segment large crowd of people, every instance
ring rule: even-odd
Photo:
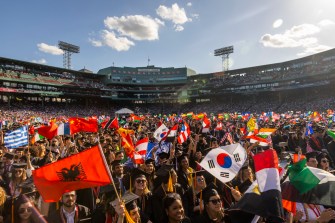
[[[318,102],[312,105],[309,109],[320,108],[317,119],[307,110],[302,110],[303,102],[293,102],[289,104],[277,104],[265,101],[258,104],[215,104],[181,105],[165,106],[164,111],[156,105],[134,106],[136,115],[143,114],[140,121],[135,121],[126,114],[119,115],[119,125],[134,132],[130,136],[134,144],[147,136],[152,149],[148,153],[142,164],[134,164],[127,156],[121,142],[122,135],[114,128],[104,128],[102,123],[110,118],[117,108],[101,105],[88,108],[80,105],[46,104],[42,107],[35,103],[14,103],[9,106],[3,104],[0,113],[1,128],[0,169],[0,222],[30,223],[37,222],[52,222],[56,223],[89,222],[100,223],[108,222],[165,223],[212,222],[252,222],[247,220],[236,220],[230,210],[243,196],[255,180],[255,170],[253,165],[252,156],[265,150],[273,148],[277,153],[281,163],[291,163],[291,154],[305,155],[308,166],[334,173],[335,149],[335,138],[326,132],[333,129],[333,112],[325,109],[333,106],[335,99],[330,97],[322,99],[318,98]],[[45,202],[34,183],[33,171],[89,149],[97,144],[102,150],[113,178],[113,185],[89,188],[66,192],[60,197],[58,202]],[[49,140],[45,139],[14,149],[7,149],[3,140],[7,132],[25,125],[36,128],[47,125],[52,121],[58,124],[67,122],[70,117],[93,117],[98,120],[99,127],[97,132],[82,132],[70,135],[59,135]],[[240,143],[248,154],[247,160],[232,181],[225,183],[221,182],[198,164],[211,150],[232,143]],[[297,203],[296,211],[293,215],[286,211],[281,222],[335,222],[335,203],[329,207],[318,204]],[[164,150],[153,133],[163,124],[170,128],[178,124],[177,132],[183,131],[183,123],[187,123],[191,131],[185,142],[179,142],[176,137],[170,142],[164,142],[166,146]],[[249,117],[254,117],[259,128],[275,128],[268,146],[261,146],[259,142],[251,143],[242,130],[247,128]],[[211,121],[209,131],[203,133],[203,111]],[[264,115],[264,111],[277,111],[272,108],[279,108],[276,118],[273,112],[269,115]],[[272,222],[261,216],[257,222]],[[202,114],[190,116],[185,114],[191,111]],[[231,142],[225,138],[227,132],[231,135]],[[222,117],[218,117],[218,112],[228,112]],[[246,116],[241,112],[248,110],[252,112]],[[309,125],[314,130],[307,134]],[[219,121],[223,128],[217,128]]]

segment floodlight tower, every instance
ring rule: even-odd
[[[225,71],[229,70],[229,54],[233,53],[234,49],[233,50],[233,46],[230,46],[226,47],[214,50],[214,56],[221,56],[222,58],[222,70]],[[224,62],[226,59],[226,64],[224,64]]]
[[[75,45],[71,44],[61,41],[59,41],[58,44],[59,49],[62,49],[64,53],[63,54],[63,67],[67,69],[71,69],[71,57],[72,53],[79,53],[80,51],[80,47]]]

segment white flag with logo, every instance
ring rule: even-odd
[[[233,144],[226,146],[222,146],[211,150],[205,157],[201,162],[200,165],[207,171],[222,182],[224,183],[233,180],[234,178],[242,167],[246,160],[247,156],[245,149],[238,143],[237,144]]]
[[[168,128],[163,124],[159,126],[160,127],[156,129],[154,133],[154,138],[158,140],[159,142],[163,139],[166,138],[167,134],[169,130],[169,128]]]

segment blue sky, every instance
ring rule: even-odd
[[[25,1],[13,0],[6,1],[1,5],[0,22],[1,27],[0,44],[0,56],[59,67],[63,67],[62,52],[56,48],[59,40],[80,46],[80,53],[72,55],[72,67],[75,71],[86,67],[96,73],[99,69],[114,65],[121,67],[125,66],[132,67],[146,66],[150,57],[150,64],[159,67],[189,67],[199,73],[206,73],[222,71],[222,59],[213,55],[214,50],[222,47],[234,45],[234,53],[230,55],[230,69],[234,69],[279,62],[298,58],[329,49],[335,47],[334,37],[335,33],[335,0],[329,0],[232,0],[182,0],[178,1],[140,0],[59,0],[55,1],[47,0],[39,0]]]

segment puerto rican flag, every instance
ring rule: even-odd
[[[181,129],[181,131],[178,137],[178,143],[180,143],[180,144],[186,141],[188,137],[190,134],[190,128],[189,126],[185,121]]]
[[[135,146],[135,150],[134,154],[133,161],[135,164],[143,164],[145,160],[147,150],[149,141],[148,137],[138,140]]]

